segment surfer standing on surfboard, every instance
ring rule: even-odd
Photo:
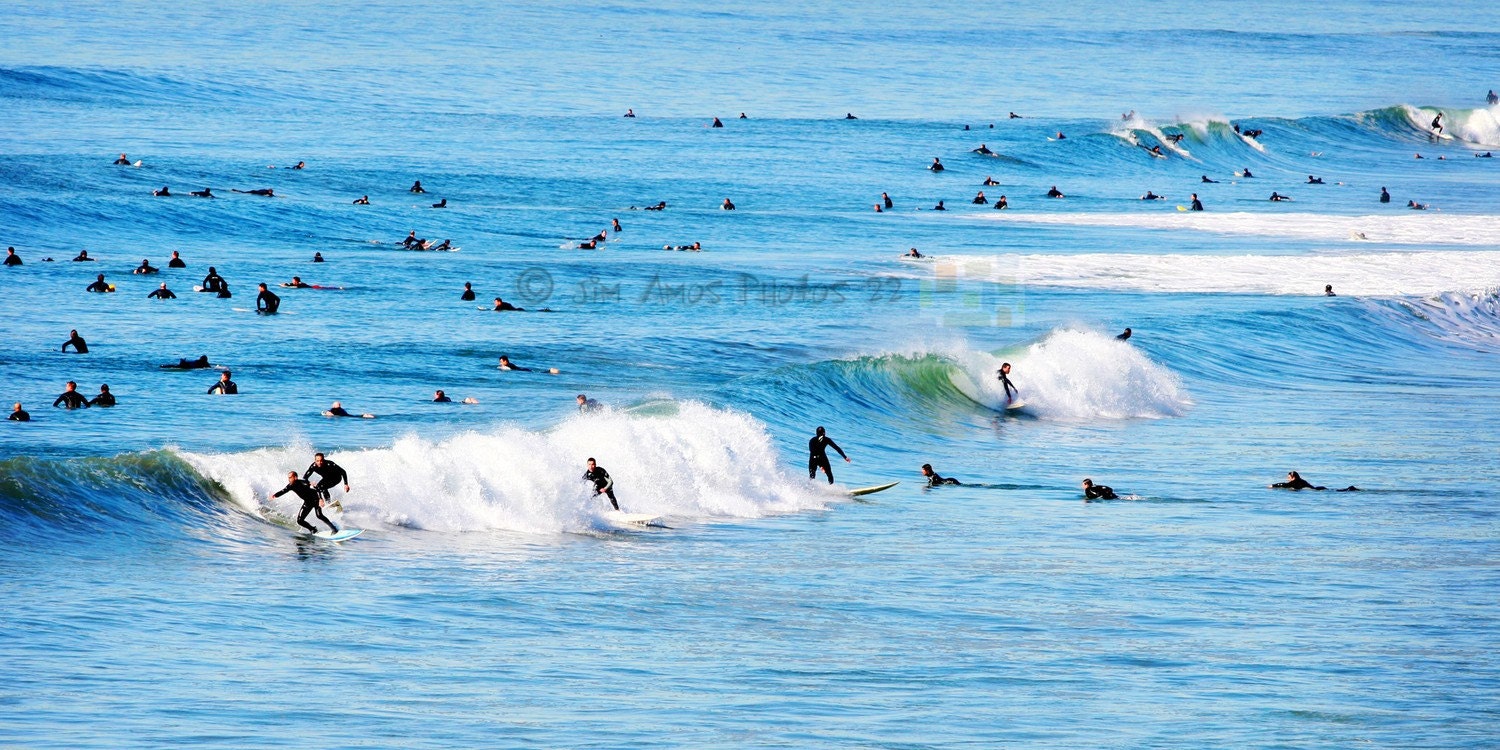
[[[1008,377],[1012,366],[1008,363],[1003,363],[1001,367],[997,372],[997,378],[1002,385],[1005,392],[1007,404],[1012,403],[1018,393],[1018,389],[1013,384]]]
[[[298,478],[296,471],[289,471],[288,476],[288,484],[280,490],[270,495],[273,500],[289,492],[294,493],[304,502],[297,518],[297,524],[316,534],[317,528],[306,521],[308,513],[315,513],[317,518],[328,525],[332,533],[337,533],[338,529],[324,514],[321,508],[321,501],[318,491],[311,486],[306,480]]]
[[[587,469],[582,478],[593,483],[595,496],[602,494],[607,496],[615,511],[620,511],[618,503],[613,491],[613,482],[607,471],[603,468],[598,466],[594,458],[590,457],[587,461]]]
[[[810,479],[815,479],[817,470],[821,468],[827,477],[829,485],[834,483],[831,466],[825,451],[831,447],[848,463],[852,462],[838,445],[831,438],[827,437],[824,426],[818,426],[815,431],[815,436],[809,440],[809,450],[810,454],[808,470]]]

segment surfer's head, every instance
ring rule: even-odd
[[[925,476],[930,476],[933,474],[933,470],[931,464],[923,464],[921,468],[922,474]]]
[[[1090,478],[1086,478],[1082,480],[1082,486],[1085,488],[1089,488],[1093,486],[1093,482]]]
[[[822,425],[815,428],[815,435],[820,437],[825,435],[825,429]]]

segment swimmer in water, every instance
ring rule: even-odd
[[[995,152],[989,149],[988,149],[986,145],[982,143],[978,148],[972,150],[973,153],[984,155],[994,155]]]
[[[121,153],[118,159],[113,162],[114,165],[129,165],[132,164],[125,153]]]
[[[1164,200],[1164,196],[1162,196],[1155,194],[1151,190],[1147,190],[1149,191],[1141,197],[1141,200]]]
[[[1047,197],[1052,198],[1064,198],[1065,196],[1062,192],[1061,193],[1055,185],[1049,189],[1047,193]]]
[[[12,411],[8,417],[8,421],[27,422],[31,420],[29,413],[24,410],[21,402],[15,402]]]
[[[402,244],[405,247],[410,247],[418,244],[422,241],[415,237],[415,230],[411,230],[406,238],[403,239]]]
[[[351,203],[354,205],[370,205],[368,195],[364,195],[360,198],[355,200]]]
[[[208,198],[212,198],[216,197],[212,193],[210,187],[206,187],[200,191],[191,191],[190,195],[195,197]]]
[[[1132,329],[1130,327],[1126,327],[1121,334],[1117,335],[1115,338],[1120,341],[1128,341],[1132,337],[1133,333]]]
[[[729,198],[725,198],[721,206],[721,210],[731,211],[736,210],[736,208]]]
[[[343,408],[340,401],[334,401],[330,407],[322,413],[324,416],[333,417],[359,417],[370,418],[374,415],[364,414],[356,414],[349,412]]]
[[[117,403],[107,384],[101,384],[99,394],[89,401],[89,405],[104,408],[114,407]]]
[[[1412,200],[1408,200],[1408,208],[1415,210],[1426,210],[1427,208],[1426,204],[1417,203]]]
[[[1325,287],[1325,296],[1329,297],[1333,297],[1337,296],[1333,289],[1332,284],[1326,284]]]
[[[469,282],[465,282],[464,286],[464,290],[461,296],[461,301],[473,301],[477,298],[472,288],[472,284]]]
[[[79,254],[73,259],[73,262],[92,262],[96,260],[88,255],[87,250],[80,250]]]
[[[982,183],[983,186],[998,186],[1001,184],[988,175]]]
[[[416,180],[413,185],[409,189],[409,193],[419,194],[427,192],[422,186],[420,180]]]
[[[1269,199],[1270,201],[1275,202],[1290,201],[1291,199],[1289,196],[1281,195],[1274,190]]]
[[[613,488],[614,484],[612,479],[603,467],[598,466],[594,458],[587,458],[587,470],[583,475],[583,479],[592,483],[595,496],[604,495],[609,499],[615,511],[620,510]]]
[[[1056,133],[1056,140],[1062,140],[1066,139],[1066,136],[1060,131]]]
[[[718,117],[714,117],[710,127],[715,128],[722,128],[724,127],[721,121]]]
[[[1318,178],[1312,175],[1308,175],[1308,179],[1306,184],[1325,184],[1325,182],[1322,178]]]
[[[431,208],[439,208],[439,209],[447,207],[447,198],[442,198],[438,203],[432,204]]]
[[[246,194],[255,195],[265,197],[275,197],[273,189],[269,188],[261,188],[263,189],[242,190],[236,189],[232,189],[232,192]]]
[[[315,255],[311,262],[317,263],[321,263],[326,262],[320,252],[315,251]]]
[[[206,369],[212,367],[206,354],[201,356],[194,360],[189,360],[185,358],[180,358],[178,363],[174,364],[159,365],[160,369],[176,369],[183,370]]]
[[[301,170],[305,169],[305,161],[300,161],[290,169],[297,170]]]
[[[930,170],[934,172],[939,172],[944,171],[945,168],[940,161],[939,157],[934,157],[933,162],[929,167]]]
[[[1082,481],[1082,485],[1085,496],[1085,502],[1096,500],[1114,500],[1119,499],[1113,489],[1105,485],[1095,485],[1092,480],[1087,478]]]
[[[616,218],[612,220],[612,230],[618,235],[622,230],[619,220]]]
[[[1008,376],[1011,371],[1011,365],[1003,362],[1001,367],[997,372],[997,379],[1002,386],[1006,397],[1006,401],[1007,405],[1013,403],[1018,394],[1018,390],[1011,381]]]
[[[577,249],[597,249],[598,241],[591,239],[586,241],[582,242],[577,245]]]
[[[501,311],[524,311],[524,308],[517,307],[508,302],[503,301],[499,296],[494,299],[494,305],[492,311],[500,312]]]
[[[1007,119],[1022,119],[1022,117],[1013,111],[1010,111]]]
[[[435,403],[451,403],[452,399],[446,395],[442,389],[437,389],[433,401]]]
[[[1244,168],[1241,173],[1240,176],[1244,178],[1253,178],[1254,176],[1248,168]]]
[[[931,487],[935,487],[947,485],[961,485],[961,482],[955,478],[948,477],[946,478],[939,475],[935,472],[930,464],[923,464],[920,471],[926,480],[926,486]]]
[[[6,256],[3,263],[6,266],[19,266],[23,265],[23,262],[13,246],[7,248]]]
[[[1202,211],[1204,210],[1203,206],[1196,193],[1192,193],[1190,210],[1195,211]]]
[[[141,263],[132,273],[138,275],[154,274],[159,272],[160,270],[150,265],[148,259],[143,259]]]
[[[153,190],[153,195],[157,197],[172,197],[168,186],[164,185],[163,187],[158,190]]]
[[[659,203],[653,206],[648,206],[644,208],[644,210],[651,211],[662,211],[667,207],[667,203],[664,201],[660,201]]]
[[[846,113],[845,120],[854,120],[859,119],[851,113]]]
[[[893,201],[886,192],[882,192],[881,196],[883,205],[885,209],[889,209],[893,208]]]
[[[107,293],[112,291],[111,286],[105,282],[104,274],[98,274],[95,281],[85,288],[87,292],[98,293]]]
[[[219,380],[209,387],[207,393],[211,394],[226,395],[238,395],[238,385],[231,380],[232,371],[226,370],[221,373]]]
[[[1201,177],[1201,182],[1205,184],[1217,184],[1219,181],[1210,179],[1206,174]]]
[[[256,312],[263,315],[270,315],[277,314],[279,309],[280,300],[279,296],[269,291],[265,283],[259,283],[258,290]]]
[[[230,299],[232,296],[227,282],[222,282],[218,290],[216,296],[219,299]]]
[[[826,453],[827,449],[831,448],[839,454],[848,464],[852,461],[833,440],[827,436],[824,427],[818,426],[815,431],[815,436],[809,440],[809,461],[808,468],[810,480],[816,478],[816,474],[819,469],[823,470],[830,485],[834,483],[834,479],[830,463]]]
[[[281,287],[290,288],[311,288],[311,285],[307,284],[300,279],[300,276],[294,276],[290,282],[284,282],[280,284]]]
[[[748,119],[747,115],[743,112],[741,112],[738,117],[738,119]]]
[[[987,199],[984,194],[982,189],[971,202],[976,205],[987,205],[989,201]]]
[[[70,330],[70,338],[62,344],[61,351],[66,353],[68,346],[73,346],[77,354],[86,354],[89,350],[86,342],[79,334],[77,329]]]
[[[498,369],[505,371],[521,371],[528,372],[533,371],[529,368],[522,367],[511,362],[507,355],[501,355],[499,359]]]
[[[80,408],[89,408],[90,404],[88,400],[81,394],[77,392],[77,382],[69,380],[65,385],[65,391],[54,400],[53,407],[55,408],[61,405],[68,410],[72,410]]]
[[[1008,201],[1006,195],[1001,195],[993,204],[993,209],[1008,209]]]
[[[633,108],[629,108],[623,117],[628,118],[635,118],[636,116],[634,112],[633,113]]]
[[[942,199],[934,206],[933,210],[940,211],[946,211],[946,208]]]
[[[187,268],[186,263],[181,259],[178,251],[173,251],[170,259],[168,265],[169,268]]]
[[[154,290],[148,294],[148,298],[152,298],[164,300],[169,299],[176,299],[177,297],[167,286],[166,282],[162,282],[157,290]]]
[[[1391,197],[1384,185],[1381,189],[1381,193],[1379,198],[1379,202],[1384,204],[1390,203]]]
[[[919,252],[917,248],[913,247],[908,252],[905,257],[918,258],[923,258],[924,256]]]

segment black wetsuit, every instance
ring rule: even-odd
[[[518,371],[529,372],[533,369],[524,367],[508,362],[499,366],[499,369],[509,371]]]
[[[169,260],[168,267],[171,268],[187,268],[186,263],[182,259],[178,258],[173,258]]]
[[[1384,189],[1382,189],[1381,194],[1379,200],[1380,203],[1389,203],[1391,199],[1389,193]]]
[[[11,421],[26,422],[31,420],[29,413],[23,410],[11,412],[8,418]]]
[[[101,392],[89,402],[90,406],[108,407],[112,407],[116,405],[115,397],[111,393],[105,392]]]
[[[466,289],[461,296],[461,301],[474,301],[476,298],[476,296],[472,289]]]
[[[66,408],[70,410],[80,408],[88,408],[90,405],[87,399],[76,391],[65,391],[56,398],[53,405],[56,408],[60,403]]]
[[[1328,488],[1321,486],[1315,486],[1303,478],[1299,477],[1291,481],[1275,483],[1270,486],[1276,488],[1296,490],[1306,489],[1319,490],[1325,490]]]
[[[950,477],[946,478],[939,475],[934,473],[927,477],[927,487],[934,487],[948,485],[961,485],[960,481],[955,478]]]
[[[1055,188],[1053,188],[1048,190],[1047,196],[1053,198],[1061,198],[1065,195]]]
[[[216,382],[206,391],[210,394],[217,392],[223,395],[238,395],[237,385],[231,380],[221,380]]]
[[[109,286],[106,282],[96,280],[87,287],[85,291],[96,293],[106,293],[110,291]]]
[[[216,273],[211,273],[203,279],[202,285],[204,292],[217,292],[223,287],[224,279]]]
[[[1203,205],[1199,199],[1194,199],[1191,205],[1190,210],[1195,211],[1203,211]]]
[[[279,308],[280,298],[275,294],[268,290],[259,292],[257,298],[257,313],[264,314],[276,314]]]
[[[184,370],[197,369],[204,369],[212,367],[206,355],[195,360],[189,360],[185,358],[180,358],[177,364],[160,365],[159,367],[163,369],[180,369]]]
[[[63,344],[61,350],[65,352],[68,346],[72,345],[79,354],[88,353],[89,349],[85,341],[81,336],[73,335],[70,339]]]
[[[160,269],[144,264],[143,264],[135,269],[133,273],[138,275],[153,274],[158,273]]]
[[[434,397],[433,402],[438,403],[451,403],[452,399],[445,395]]]
[[[176,295],[171,290],[164,288],[159,288],[148,294],[148,298],[167,299],[175,299]]]
[[[847,456],[833,440],[825,435],[817,435],[809,440],[809,478],[814,479],[819,468],[823,469],[828,479],[828,484],[833,484],[834,480],[830,463],[825,451],[830,447],[842,457],[847,460]]]
[[[4,265],[9,266],[18,266],[23,265],[21,257],[15,254],[9,254],[4,261]]]
[[[1118,498],[1115,492],[1108,486],[1095,484],[1085,489],[1085,497],[1089,500],[1113,500]]]
[[[525,311],[524,308],[520,308],[515,306],[510,303],[502,301],[498,306],[493,309],[493,311]]]
[[[1015,387],[1006,374],[1002,373],[997,373],[997,378],[1002,385],[1008,402],[1010,402],[1018,393],[1018,389]]]
[[[593,469],[586,471],[582,478],[593,483],[596,494],[602,493],[607,496],[615,510],[619,511],[619,506],[613,490],[613,482],[608,473],[604,468],[596,465]]]
[[[348,476],[344,469],[333,462],[325,458],[321,466],[315,462],[309,466],[302,476],[304,480],[313,474],[319,475],[320,479],[313,489],[325,500],[329,498],[329,490],[340,484],[348,484]]]
[[[303,502],[301,510],[297,518],[297,523],[311,532],[316,533],[316,527],[306,522],[306,518],[309,513],[315,513],[318,519],[327,524],[333,532],[337,533],[338,529],[323,513],[319,504],[320,498],[318,491],[301,478],[290,483],[278,492],[274,493],[272,497],[279,497],[289,492],[295,493]]]
[[[356,415],[350,413],[342,407],[331,407],[327,412],[328,415],[336,417],[352,417]]]

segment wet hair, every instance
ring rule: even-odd
[[[1092,486],[1093,484],[1092,480],[1090,478],[1086,478],[1082,481],[1084,485]]]
[[[324,458],[325,454],[321,452],[318,452],[314,454],[316,459],[317,458]]]
[[[822,426],[818,426],[815,431],[816,435],[821,436],[825,435],[825,428]]]
[[[585,394],[581,393],[579,393],[576,397],[577,399],[586,400],[587,398]]]
[[[932,471],[932,467],[931,464],[923,464],[921,468],[924,470],[928,471]]]
[[[590,457],[587,460],[587,462],[592,462],[597,463],[595,459],[596,458]]]

